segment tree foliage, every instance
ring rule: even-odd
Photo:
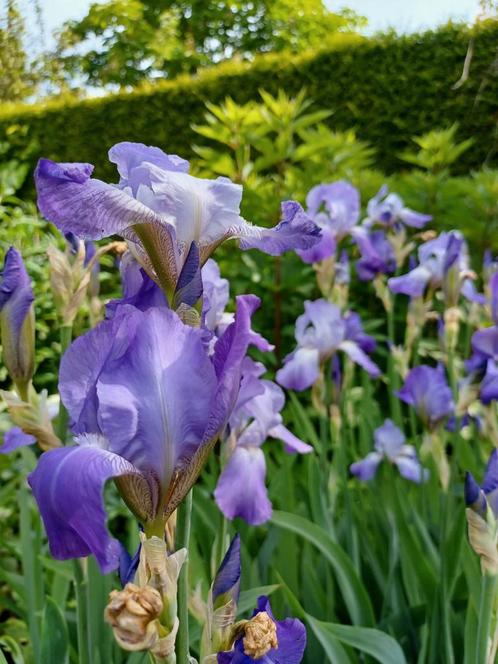
[[[109,0],[103,4],[92,4],[87,14],[81,21],[68,21],[58,35],[58,47],[53,56],[60,63],[68,80],[79,80],[94,86],[107,86],[130,87],[145,79],[171,77],[183,72],[194,73],[198,68],[230,58],[246,59],[259,52],[291,50],[295,52],[325,44],[338,31],[355,31],[365,20],[348,9],[335,13],[328,10],[321,0],[220,0],[209,2],[202,0]]]
[[[34,85],[34,76],[23,43],[25,36],[25,23],[18,6],[16,0],[7,0],[3,6],[0,5],[0,101],[15,101],[24,99],[32,92]]]

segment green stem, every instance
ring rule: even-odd
[[[496,598],[497,584],[498,579],[496,575],[490,575],[485,573],[482,578],[480,601],[479,609],[477,633],[476,660],[476,664],[487,664],[487,658],[488,642],[490,635],[490,630],[495,602]]]
[[[228,521],[226,517],[221,513],[221,520],[219,530],[217,545],[215,564],[215,574],[216,574],[221,565],[226,552],[226,543],[228,528]]]
[[[178,610],[179,626],[176,643],[177,664],[189,664],[190,659],[189,648],[188,602],[189,596],[188,559],[183,566],[179,577],[178,586]],[[177,550],[189,547],[192,504],[192,489],[178,508],[176,547]]]
[[[388,360],[388,383],[390,407],[392,416],[394,421],[398,426],[402,425],[401,405],[399,400],[395,395],[400,386],[399,383],[399,377],[395,370],[394,364],[393,353],[389,351]],[[395,344],[394,306],[394,295],[391,299],[391,305],[386,312],[387,316],[388,340],[391,344]]]
[[[61,400],[59,406],[59,411],[56,424],[56,433],[60,440],[64,443],[67,435],[68,414]],[[71,343],[72,337],[72,325],[63,325],[60,329],[61,358]]]
[[[75,591],[77,610],[77,630],[78,652],[78,660],[79,664],[91,664],[89,653],[89,643],[87,635],[88,611],[86,585],[86,580],[82,565],[82,561],[76,558],[73,562],[73,576]]]

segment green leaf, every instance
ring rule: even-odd
[[[67,664],[69,653],[69,643],[66,623],[63,615],[60,609],[51,597],[47,597],[44,610],[43,616],[41,640],[41,661],[45,664]]]
[[[362,625],[373,626],[375,620],[372,606],[367,592],[349,558],[342,548],[332,540],[324,530],[301,516],[275,510],[272,517],[272,522],[278,526],[296,533],[310,542],[320,551],[332,566],[339,586],[353,623]]]
[[[238,615],[242,615],[255,608],[258,597],[262,595],[269,596],[281,586],[277,584],[270,585],[257,587],[240,593],[237,610]]]
[[[332,639],[336,639],[341,642],[373,657],[383,664],[406,664],[406,660],[403,652],[397,641],[387,634],[377,629],[323,622],[307,615],[307,620],[315,635],[325,649],[325,644],[333,643]],[[337,660],[329,657],[334,664]]]

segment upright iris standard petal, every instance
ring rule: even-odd
[[[420,365],[412,369],[408,374],[402,387],[396,394],[401,400],[414,407],[420,417],[431,428],[436,426],[446,418],[453,414],[455,406],[452,393],[445,376],[444,370],[441,365],[436,368],[424,365]]]
[[[23,262],[21,255],[14,247],[10,247],[6,254],[3,270],[0,279],[0,325],[3,355],[3,361],[12,379],[22,389],[28,384],[32,377],[34,369],[34,310],[33,306],[34,298],[30,280]]]
[[[166,307],[167,303],[164,293],[160,288],[148,275],[128,250],[123,256],[119,265],[123,292],[123,298],[109,301],[106,305],[106,317],[109,319],[114,316],[119,306],[129,304],[143,311],[153,307]]]
[[[118,567],[121,554],[121,545],[114,539],[110,537],[106,528],[106,515],[103,503],[103,488],[108,479],[125,476],[132,477],[138,475],[138,471],[130,462],[102,447],[103,442],[95,436],[77,446],[61,448],[49,451],[42,455],[36,469],[28,478],[38,504],[46,529],[52,556],[57,559],[66,559],[94,554],[101,567],[102,573],[106,573]]]

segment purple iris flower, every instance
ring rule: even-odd
[[[145,311],[130,305],[117,307],[112,319],[103,321],[95,328],[75,341],[63,356],[60,373],[59,391],[70,416],[72,429],[77,436],[77,445],[44,452],[29,480],[47,530],[52,555],[58,559],[95,555],[104,573],[118,567],[121,547],[107,532],[102,490],[106,481],[114,477],[126,503],[144,526],[159,518],[167,518],[179,504],[195,481],[213,445],[224,428],[237,401],[243,362],[251,337],[250,318],[260,301],[254,295],[238,296],[236,318],[216,343],[212,355],[208,354],[203,331],[183,324],[177,314],[165,307],[152,307]]]
[[[314,449],[298,438],[283,425],[281,412],[285,404],[285,396],[280,387],[271,381],[260,379],[266,367],[246,357],[238,402],[230,418],[226,439],[227,447],[232,451],[219,479],[214,495],[219,508],[228,519],[240,517],[252,525],[258,525],[268,520],[271,516],[272,508],[265,485],[266,467],[265,457],[261,447],[268,437],[283,441],[287,453],[309,453]]]
[[[283,621],[278,621],[274,618],[269,600],[266,596],[259,596],[257,606],[253,613],[253,618],[262,612],[267,615],[275,625],[277,646],[271,649],[262,657],[254,658],[246,653],[245,636],[240,636],[235,642],[233,650],[218,653],[217,660],[218,664],[299,664],[302,660],[306,645],[306,629],[299,619],[288,618]]]
[[[466,472],[465,485],[465,499],[466,505],[485,518],[487,507],[490,506],[494,515],[498,519],[498,450],[495,449],[491,454],[484,475],[482,486],[479,486],[470,472]]]
[[[202,279],[204,288],[203,307],[203,323],[206,328],[214,333],[224,329],[231,320],[227,316],[225,309],[229,300],[229,281],[221,276],[220,269],[215,260],[209,259],[202,269]]]
[[[321,230],[321,236],[319,242],[309,249],[296,251],[305,263],[312,264],[333,256],[336,250],[337,243],[350,233],[353,227],[358,223],[360,211],[360,197],[357,189],[345,181],[338,181],[331,184],[321,184],[311,189],[306,197],[307,212]]]
[[[175,155],[167,155],[158,148],[136,143],[123,142],[111,147],[108,158],[117,165],[120,178],[118,185],[111,185],[90,177],[94,166],[84,163],[57,163],[44,158],[39,161],[35,173],[39,207],[42,213],[63,232],[69,232],[86,239],[99,239],[116,234],[126,238],[145,270],[158,281],[168,294],[174,291],[191,245],[198,244],[201,266],[220,243],[230,238],[239,238],[242,249],[257,248],[272,255],[278,255],[290,249],[308,249],[318,241],[319,229],[296,202],[282,203],[282,221],[274,228],[269,229],[250,225],[240,215],[242,187],[223,177],[212,180],[196,178],[188,174],[188,162]]]
[[[362,281],[369,281],[379,274],[388,274],[393,273],[396,269],[396,260],[393,248],[385,233],[381,230],[369,232],[364,228],[357,228],[353,234],[353,237],[360,251],[361,257],[356,264],[356,268],[358,276]]]
[[[367,203],[367,218],[364,222],[366,226],[371,226],[377,223],[385,227],[397,229],[403,225],[419,229],[431,220],[433,216],[416,212],[404,206],[402,199],[395,193],[388,193],[388,188],[385,184],[371,200]]]
[[[401,389],[395,393],[397,397],[414,408],[419,416],[429,428],[433,429],[445,419],[453,414],[455,406],[452,393],[447,381],[442,364],[435,367],[420,365],[410,370]]]
[[[284,365],[277,373],[277,380],[283,387],[300,391],[311,387],[320,376],[320,365],[333,357],[338,350],[345,352],[353,362],[357,363],[368,372],[371,376],[376,377],[380,375],[380,371],[376,364],[369,358],[365,349],[365,338],[358,344],[358,319],[352,333],[351,320],[348,327],[348,319],[341,314],[339,307],[323,299],[312,301],[305,301],[305,313],[299,317],[296,322],[295,337],[297,342],[297,349],[285,358]]]
[[[369,480],[374,477],[381,462],[385,459],[397,466],[401,476],[416,483],[420,483],[426,478],[427,472],[422,468],[417,456],[416,450],[413,446],[405,444],[405,437],[403,433],[390,419],[386,419],[383,425],[375,430],[374,434],[375,446],[375,451],[370,453],[362,460],[352,464],[350,468],[351,473],[363,481]]]
[[[4,266],[0,279],[0,325],[3,355],[3,361],[12,379],[21,391],[25,391],[32,377],[34,369],[34,296],[30,280],[21,255],[14,247],[10,247],[5,256]]]
[[[419,264],[407,274],[389,279],[388,284],[392,292],[403,294],[413,297],[421,297],[429,286],[434,289],[444,287],[452,291],[457,290],[456,295],[460,292],[465,298],[473,302],[484,303],[486,298],[477,292],[473,283],[469,267],[468,248],[461,234],[457,231],[442,233],[436,238],[422,244],[418,250]]]

